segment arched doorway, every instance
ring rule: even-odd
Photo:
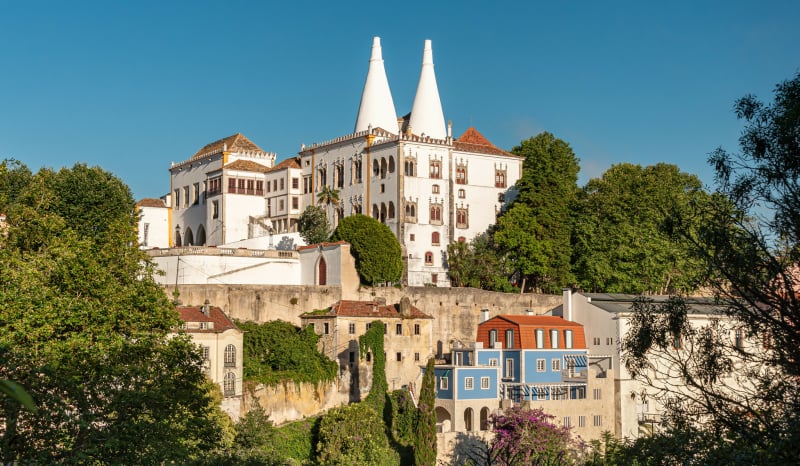
[[[193,234],[191,228],[187,228],[185,233],[184,236],[184,242],[186,246],[190,246],[194,245],[194,241]]]
[[[197,232],[196,245],[203,246],[205,245],[206,241],[206,235],[205,230],[203,225],[202,224],[198,226]]]
[[[175,238],[174,243],[175,247],[182,247],[182,242],[180,226],[178,224],[175,229]]]
[[[489,407],[485,407],[481,409],[480,414],[480,430],[489,430]]]
[[[435,410],[437,421],[437,431],[442,433],[451,431],[451,417],[449,412],[443,407],[440,406],[435,408]]]
[[[317,271],[317,285],[327,285],[327,265],[324,257],[320,257],[318,262]]]
[[[464,430],[468,432],[474,431],[473,430],[473,420],[474,414],[472,408],[467,408],[464,412]]]

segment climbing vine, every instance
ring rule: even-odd
[[[370,391],[365,401],[376,410],[379,415],[383,415],[388,385],[386,380],[385,367],[384,339],[385,329],[383,322],[377,320],[372,322],[369,330],[364,334],[359,337],[360,356],[365,358],[368,353],[372,354],[373,367],[372,368],[372,383]]]

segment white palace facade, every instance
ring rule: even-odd
[[[397,117],[383,63],[380,39],[375,37],[354,132],[332,140],[303,147],[298,155],[275,165],[275,154],[266,152],[240,134],[208,144],[190,158],[171,167],[170,220],[169,244],[174,247],[191,246],[219,246],[261,236],[297,232],[297,219],[306,206],[320,204],[319,193],[326,187],[338,191],[339,205],[323,205],[334,228],[341,218],[355,214],[370,215],[387,225],[400,240],[406,265],[405,285],[414,286],[448,286],[446,249],[449,242],[468,241],[494,223],[508,191],[521,176],[522,159],[493,145],[472,127],[457,138],[452,137],[452,125],[445,122],[434,72],[431,41],[425,41],[421,73],[411,113]]]

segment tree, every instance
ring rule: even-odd
[[[378,413],[383,415],[387,396],[388,384],[386,379],[384,343],[385,325],[382,321],[376,320],[371,323],[369,329],[363,335],[359,336],[359,343],[360,355],[366,358],[368,354],[372,354],[372,381],[369,394],[365,400],[365,403],[371,406]]]
[[[396,237],[388,227],[377,220],[361,214],[357,214],[342,219],[331,237],[333,241],[345,241],[351,244],[351,250],[356,262],[356,267],[362,283],[367,284],[390,282],[398,282],[403,275],[403,265],[400,246]]]
[[[432,466],[436,465],[437,449],[436,424],[435,401],[435,373],[434,375],[435,362],[435,358],[429,358],[421,386],[413,448],[414,454],[414,464],[418,466]]]
[[[213,404],[208,382],[201,369],[202,356],[187,336],[170,333],[180,325],[179,317],[152,276],[153,266],[137,248],[132,209],[109,210],[96,229],[61,216],[57,177],[76,180],[75,192],[101,189],[110,197],[120,196],[119,206],[133,206],[132,200],[119,194],[129,192],[116,178],[94,167],[88,179],[63,170],[57,174],[44,169],[34,176],[21,194],[9,205],[7,235],[0,236],[0,261],[3,265],[0,287],[0,336],[0,379],[14,380],[24,387],[37,405],[36,414],[22,409],[18,402],[8,398],[0,400],[0,456],[4,463],[139,463],[187,462],[223,444],[223,429],[218,420],[218,405]],[[100,218],[93,203],[83,203],[83,210],[68,210],[81,219]],[[96,179],[105,179],[108,183],[95,184]],[[77,167],[76,172],[86,173],[85,167]]]
[[[735,104],[736,115],[746,122],[740,141],[741,153],[733,154],[718,148],[708,159],[716,171],[717,193],[731,203],[713,203],[693,212],[676,212],[669,225],[709,267],[712,287],[732,327],[740,331],[741,338],[728,338],[719,324],[696,330],[689,323],[685,304],[678,298],[658,307],[643,301],[638,310],[642,315],[632,326],[624,344],[626,364],[639,378],[649,356],[665,353],[666,342],[678,331],[689,348],[676,354],[686,356],[671,362],[681,373],[682,388],[672,390],[667,419],[668,435],[674,438],[677,433],[690,432],[709,440],[702,445],[693,461],[699,464],[743,463],[748,464],[789,464],[797,461],[797,445],[800,440],[800,387],[797,383],[800,372],[800,285],[800,215],[800,104],[800,74],[776,86],[774,103],[767,105],[748,95]]]
[[[323,209],[317,206],[308,205],[304,211],[298,219],[298,230],[300,235],[307,244],[314,244],[326,241],[330,235],[330,224],[327,215]]]
[[[510,273],[506,264],[507,260],[494,243],[492,226],[487,231],[476,236],[469,242],[454,242],[447,245],[448,257],[448,272],[453,286],[464,287],[471,287],[494,291],[508,292],[514,290],[509,281]]]
[[[545,132],[524,141],[510,152],[524,157],[522,176],[515,185],[518,196],[499,217],[494,235],[494,241],[509,261],[512,268],[524,283],[522,287],[542,292],[560,292],[561,288],[573,281],[570,270],[570,205],[577,192],[577,177],[580,162],[568,144],[549,133]]]
[[[334,189],[327,185],[324,185],[320,191],[317,196],[317,202],[325,206],[338,206],[340,201],[339,198],[339,190]]]
[[[644,168],[638,165],[623,163],[611,167],[600,178],[590,180],[580,192],[574,206],[573,251],[573,272],[582,288],[599,292],[640,294],[646,292],[660,294],[678,291],[690,292],[696,289],[704,277],[705,270],[702,263],[694,257],[684,241],[669,234],[663,227],[668,216],[711,201],[711,196],[703,190],[700,180],[695,176],[681,172],[677,166],[662,163]]]
[[[332,409],[321,419],[319,431],[319,441],[317,445],[317,462],[322,466],[340,465],[342,466],[359,465],[390,466],[400,464],[398,453],[390,447],[383,420],[379,414],[368,403],[358,403]]]

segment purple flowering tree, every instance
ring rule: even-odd
[[[571,454],[572,440],[569,427],[559,426],[554,423],[555,416],[550,415],[539,409],[528,409],[516,407],[506,410],[502,413],[490,417],[495,435],[488,447],[487,456],[488,464],[501,466],[524,465],[543,465],[568,464],[572,463]]]

